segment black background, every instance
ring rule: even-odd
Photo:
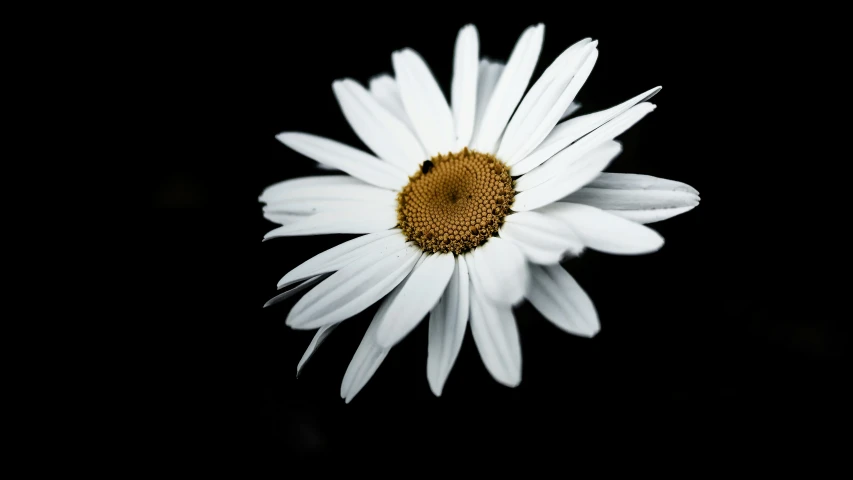
[[[146,188],[142,200],[157,224],[148,247],[162,295],[154,306],[164,323],[189,332],[189,339],[171,340],[168,328],[160,340],[180,353],[172,374],[157,380],[153,397],[171,417],[199,417],[209,435],[234,426],[242,433],[227,440],[258,445],[260,452],[278,454],[332,453],[390,444],[431,455],[444,449],[492,444],[508,448],[575,441],[582,425],[616,433],[632,424],[693,426],[709,417],[737,418],[742,429],[757,417],[805,420],[842,405],[842,362],[848,360],[839,321],[833,316],[801,314],[788,303],[799,291],[788,268],[792,247],[776,222],[771,190],[775,160],[760,149],[767,133],[755,130],[760,96],[768,87],[753,76],[767,59],[767,39],[736,37],[746,20],[706,16],[709,12],[632,13],[563,11],[526,2],[510,14],[414,14],[367,7],[347,13],[278,11],[262,12],[256,22],[221,28],[230,57],[241,61],[220,66],[220,91],[208,95],[213,106],[226,97],[237,105],[233,138],[197,137],[207,147],[152,159],[141,177]],[[603,329],[592,341],[564,334],[525,303],[515,310],[522,343],[522,385],[510,390],[489,378],[469,332],[440,399],[431,395],[426,378],[426,325],[425,321],[390,353],[374,377],[348,406],[338,395],[343,375],[375,308],[348,320],[329,337],[296,380],[294,368],[314,334],[283,326],[292,301],[262,310],[263,303],[276,294],[276,280],[302,261],[353,236],[318,236],[260,241],[275,225],[263,219],[257,197],[265,186],[288,178],[321,173],[312,162],[275,141],[275,133],[301,130],[365,148],[344,120],[330,88],[333,80],[350,76],[365,85],[373,74],[391,71],[390,53],[409,46],[423,55],[447,95],[449,89],[454,41],[459,28],[470,21],[479,28],[481,55],[504,62],[525,26],[545,22],[545,43],[533,79],[564,49],[586,35],[599,40],[600,60],[577,98],[584,114],[610,107],[659,84],[664,88],[652,101],[659,108],[619,138],[625,149],[607,171],[647,174],[685,182],[699,190],[703,202],[689,213],[651,226],[667,240],[660,252],[635,258],[589,252],[564,264],[594,300]]]

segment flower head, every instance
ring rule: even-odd
[[[347,121],[373,154],[307,133],[285,132],[276,137],[292,149],[346,175],[326,175],[288,180],[268,187],[261,196],[266,218],[281,225],[264,238],[340,233],[365,234],[314,256],[285,275],[277,287],[290,288],[270,301],[267,306],[309,289],[288,314],[286,324],[296,329],[318,329],[297,368],[297,374],[322,341],[341,322],[380,301],[380,305],[344,376],[341,395],[348,403],[368,381],[391,349],[429,315],[428,380],[432,391],[439,396],[460,349],[469,322],[481,358],[491,375],[503,385],[516,386],[521,382],[521,350],[512,307],[526,298],[548,320],[569,333],[592,338],[601,328],[592,301],[559,262],[588,248],[614,254],[641,254],[656,251],[664,244],[659,234],[644,225],[683,213],[699,204],[698,192],[686,184],[643,175],[601,173],[622,150],[615,138],[656,108],[647,100],[661,89],[656,87],[607,110],[565,119],[579,107],[573,101],[598,59],[597,42],[586,38],[567,48],[526,92],[542,46],[544,25],[527,28],[505,64],[479,58],[478,31],[471,25],[461,28],[456,43],[449,105],[422,56],[407,48],[392,55],[394,76],[380,75],[370,81],[369,90],[350,78],[334,82],[333,90]]]

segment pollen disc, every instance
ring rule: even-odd
[[[466,149],[456,153],[436,156],[430,159],[431,167],[420,169],[398,195],[398,224],[407,239],[414,242],[427,252],[450,252],[461,254],[478,246],[497,233],[514,200],[514,193],[509,168],[492,155]]]

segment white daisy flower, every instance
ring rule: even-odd
[[[662,236],[642,224],[663,220],[688,211],[699,203],[698,191],[683,183],[643,175],[601,173],[623,148],[614,139],[656,108],[646,101],[660,90],[658,86],[611,108],[560,122],[578,107],[572,102],[598,59],[597,41],[585,38],[562,52],[525,94],[543,43],[544,25],[527,28],[505,64],[480,58],[478,32],[472,24],[461,28],[456,43],[449,104],[423,58],[410,48],[392,54],[394,77],[381,75],[371,79],[368,90],[351,78],[334,82],[333,91],[349,124],[373,154],[308,133],[284,132],[276,137],[290,148],[343,174],[292,179],[268,187],[260,197],[266,218],[282,225],[266,234],[265,239],[285,236],[331,234],[365,234],[313,257],[283,276],[277,287],[287,290],[266,304],[270,305],[310,288],[287,315],[287,326],[318,331],[298,365],[297,374],[324,339],[341,322],[378,302],[382,302],[344,375],[341,394],[347,403],[361,390],[389,353],[425,316],[429,316],[427,379],[434,394],[439,396],[459,352],[468,322],[486,369],[500,383],[514,388],[521,382],[522,358],[512,307],[526,298],[544,317],[566,332],[592,338],[601,326],[591,299],[559,262],[566,256],[576,256],[586,248],[614,254],[642,254],[657,251],[663,244]]]

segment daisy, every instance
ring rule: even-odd
[[[294,235],[365,234],[319,254],[287,273],[278,283],[278,289],[290,288],[268,302],[267,306],[308,290],[289,312],[285,324],[295,329],[318,330],[297,367],[297,375],[317,348],[339,323],[380,301],[378,309],[344,375],[340,396],[348,403],[364,387],[391,349],[429,315],[427,378],[433,394],[439,396],[459,352],[468,323],[486,370],[500,383],[514,388],[521,382],[522,356],[512,308],[526,298],[545,318],[567,333],[592,338],[601,328],[593,302],[559,262],[588,248],[614,254],[642,254],[657,251],[663,244],[662,236],[644,225],[687,212],[699,203],[698,191],[683,183],[637,174],[601,173],[622,150],[615,138],[656,108],[646,101],[660,90],[658,86],[609,109],[562,121],[578,107],[572,102],[598,59],[597,41],[586,38],[567,48],[526,92],[543,43],[544,25],[525,29],[505,64],[479,58],[479,36],[473,24],[461,28],[456,41],[449,104],[422,56],[408,48],[392,54],[394,76],[380,75],[370,81],[369,90],[350,78],[333,82],[333,91],[350,126],[373,154],[308,133],[286,132],[276,136],[283,144],[329,168],[347,174],[298,178],[271,185],[260,196],[266,218],[281,225],[265,235],[265,239]]]

